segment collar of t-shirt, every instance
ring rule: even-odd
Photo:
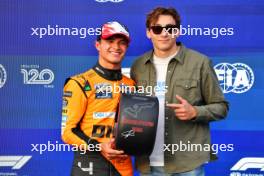
[[[167,65],[170,61],[170,60],[176,56],[178,52],[178,49],[175,53],[165,58],[163,58],[159,57],[154,54],[153,59],[154,64],[158,64],[156,65],[162,64],[163,66],[163,64]]]

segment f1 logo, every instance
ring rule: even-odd
[[[250,157],[245,157],[247,158],[243,158],[238,161],[231,169],[233,171],[246,171],[248,169],[260,169],[260,171],[264,171],[264,158]]]
[[[12,169],[19,169],[23,167],[29,160],[33,156],[0,156],[0,167],[12,167]]]

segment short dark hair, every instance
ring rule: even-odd
[[[148,14],[147,13],[146,27],[149,29],[150,28],[152,24],[156,23],[160,15],[167,15],[172,16],[175,21],[176,25],[179,30],[181,21],[180,16],[176,9],[174,8],[170,8],[158,7],[154,9]]]

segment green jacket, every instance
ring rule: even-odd
[[[180,95],[196,108],[198,112],[197,116],[194,120],[182,121],[176,118],[173,110],[165,106],[165,134],[164,138],[165,142],[164,147],[164,153],[165,171],[168,173],[178,173],[192,170],[206,162],[212,160],[212,152],[209,148],[210,142],[210,135],[209,122],[223,119],[226,117],[228,110],[228,103],[224,98],[223,94],[219,86],[218,80],[209,60],[206,56],[193,50],[187,48],[180,43],[181,47],[178,53],[170,62],[167,69],[166,83],[167,87],[167,92],[165,95],[165,103],[179,103],[175,97],[176,94]],[[131,67],[131,78],[136,81],[137,86],[156,86],[156,72],[153,63],[153,51],[149,51],[137,59]],[[149,156],[140,156],[136,158],[136,165],[138,170],[143,173],[147,173],[150,171],[149,162]],[[185,147],[179,148],[181,143],[193,148],[188,151],[184,150]]]

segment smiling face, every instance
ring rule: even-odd
[[[169,34],[170,33],[166,32],[166,28],[165,30],[164,28],[161,34],[154,34],[151,28],[148,28],[146,32],[147,33],[147,37],[152,41],[154,49],[154,52],[157,53],[162,52],[171,53],[175,52],[177,47],[176,44],[176,40],[177,36]],[[151,26],[160,26],[164,27],[170,25],[176,25],[176,23],[173,17],[169,15],[160,15],[158,18],[158,19],[155,24],[151,24]]]
[[[128,47],[128,42],[124,37],[117,35],[113,35],[115,36],[110,37],[107,39],[101,39],[100,41],[96,41],[96,42],[95,46],[98,51],[99,55],[99,62],[102,67],[109,69],[120,69],[121,67],[121,63],[124,57]]]

